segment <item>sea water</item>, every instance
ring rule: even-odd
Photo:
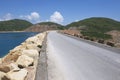
[[[38,33],[32,32],[9,32],[7,33],[0,33],[0,58],[6,55],[9,51],[10,50],[21,44],[23,42],[29,37],[33,36]]]

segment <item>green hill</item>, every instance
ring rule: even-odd
[[[64,26],[61,25],[56,23],[50,22],[42,22],[37,24],[36,24],[26,29],[25,31],[30,32],[41,32],[49,30],[60,30],[64,29]]]
[[[82,20],[77,22],[73,22],[73,23],[67,25],[67,28],[74,27],[76,27],[81,30],[81,33],[86,36],[98,38],[106,39],[110,39],[112,37],[110,35],[106,34],[105,33],[109,31],[115,30],[119,30],[120,32],[120,22],[116,21],[112,19],[99,17],[92,17],[94,18],[90,18]]]
[[[33,24],[25,20],[15,19],[12,20],[4,21],[0,21],[0,31],[20,31],[25,29],[32,25]]]

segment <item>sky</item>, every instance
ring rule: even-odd
[[[54,22],[65,25],[69,24],[69,23],[81,20],[92,17],[104,17],[111,18],[115,20],[120,21],[120,0],[0,0],[0,21],[2,21],[14,19],[24,19],[29,21],[35,24],[35,23],[51,21],[52,22]]]

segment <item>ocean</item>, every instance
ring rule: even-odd
[[[6,33],[0,33],[0,58],[6,55],[9,51],[10,50],[21,44],[23,42],[29,37],[33,36],[37,34],[36,32],[10,32]]]

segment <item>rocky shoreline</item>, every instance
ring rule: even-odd
[[[45,32],[38,34],[25,40],[25,42],[21,43],[22,44],[16,47],[12,50],[9,51],[8,55],[7,55],[4,57],[0,59],[0,80],[34,80],[35,78],[36,72],[39,56],[42,46],[42,42],[43,42],[45,37],[47,33],[48,32]]]

